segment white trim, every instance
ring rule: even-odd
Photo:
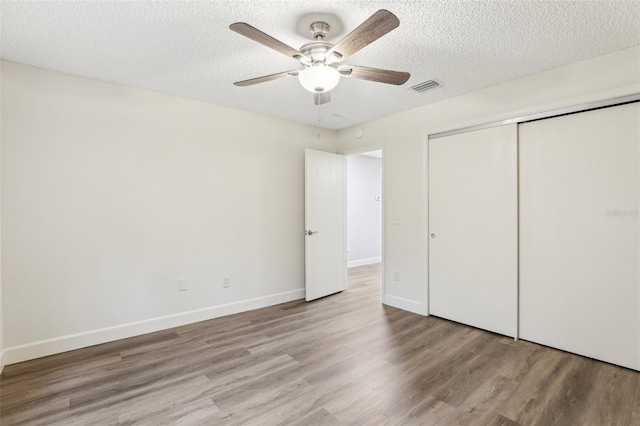
[[[430,278],[429,274],[430,270],[429,262],[430,258],[430,244],[429,217],[429,139],[427,134],[423,135],[422,148],[422,172],[423,194],[423,231],[422,238],[425,257],[424,261],[426,266],[424,286],[423,288],[424,314],[428,316],[430,315],[430,295],[429,290]]]
[[[628,103],[636,102],[640,101],[640,92],[628,95],[596,101],[571,106],[513,118],[466,127],[448,131],[430,134],[428,139],[434,139],[475,131],[484,129],[512,124],[517,124],[544,119],[551,118],[563,115],[589,111],[595,109],[616,106]]]
[[[3,370],[5,365],[4,361],[4,357],[5,351],[4,350],[0,351],[0,376]]]
[[[399,297],[390,295],[384,295],[383,300],[383,304],[407,311],[421,315],[427,316],[427,312],[423,303]]]
[[[381,221],[381,245],[382,243],[381,252],[381,285],[380,292],[381,300],[386,291],[385,265],[386,253],[385,243],[386,239],[385,235],[386,229],[385,223],[386,217],[385,211],[386,207],[386,170],[386,149],[383,144],[380,148],[382,152],[382,185],[381,192],[382,198]]]
[[[383,150],[383,145],[377,144],[373,145],[371,145],[354,148],[343,150],[340,153],[346,157],[347,156],[359,155],[363,153],[381,150]],[[384,153],[383,151],[382,155],[384,158]]]
[[[270,295],[176,314],[89,331],[7,348],[3,352],[4,362],[8,365],[50,355],[149,333],[252,310],[300,299],[305,299],[305,288],[294,290]]]
[[[588,103],[603,101],[608,99],[632,95],[636,94],[640,92],[640,84],[636,83],[630,85],[582,95],[558,99],[554,101],[537,104],[514,110],[507,110],[499,113],[487,115],[483,115],[478,118],[461,122],[457,121],[449,122],[432,127],[427,127],[423,133],[429,138],[436,134],[452,131],[458,129],[507,120],[511,119],[515,117],[527,116],[570,107],[577,105]]]
[[[349,268],[373,264],[380,263],[382,262],[382,258],[383,257],[379,256],[378,257],[368,258],[356,260],[348,261],[348,263],[347,267]]]
[[[340,154],[343,158],[344,170],[343,176],[344,196],[343,223],[343,275],[344,289],[345,291],[349,289],[348,269],[349,268],[348,257],[348,163],[347,156]]]

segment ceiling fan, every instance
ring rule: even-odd
[[[314,22],[309,26],[315,41],[305,44],[297,50],[268,35],[246,23],[240,22],[231,24],[229,28],[233,31],[275,50],[300,62],[302,69],[283,72],[237,82],[233,84],[240,87],[249,86],[286,77],[297,76],[302,86],[307,90],[314,93],[314,101],[317,106],[331,101],[330,91],[338,84],[341,76],[390,84],[403,85],[410,77],[410,73],[351,65],[338,65],[344,59],[398,27],[400,22],[394,14],[386,10],[379,10],[370,17],[335,45],[323,41],[331,28],[324,22]]]

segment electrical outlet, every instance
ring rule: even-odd
[[[180,279],[179,280],[179,291],[187,291],[188,289],[188,281],[186,278],[182,278]]]
[[[394,225],[399,225],[399,216],[397,215],[393,216],[391,216],[391,224]]]
[[[230,286],[230,276],[225,276],[223,280],[223,288],[229,288]]]
[[[393,274],[393,279],[394,281],[398,281],[399,283],[400,279],[400,276],[399,271],[394,271]]]

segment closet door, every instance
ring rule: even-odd
[[[520,338],[631,368],[640,369],[640,235],[638,212],[640,191],[640,104],[636,103],[527,123],[520,126]]]
[[[431,314],[509,336],[516,336],[517,326],[517,126],[514,124],[429,140],[429,310]]]

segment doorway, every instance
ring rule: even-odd
[[[346,200],[347,209],[346,216],[347,230],[346,234],[347,242],[346,246],[347,270],[347,287],[353,291],[369,291],[381,297],[382,291],[382,252],[383,245],[382,236],[383,217],[382,198],[383,166],[382,149],[359,153],[346,156]]]

